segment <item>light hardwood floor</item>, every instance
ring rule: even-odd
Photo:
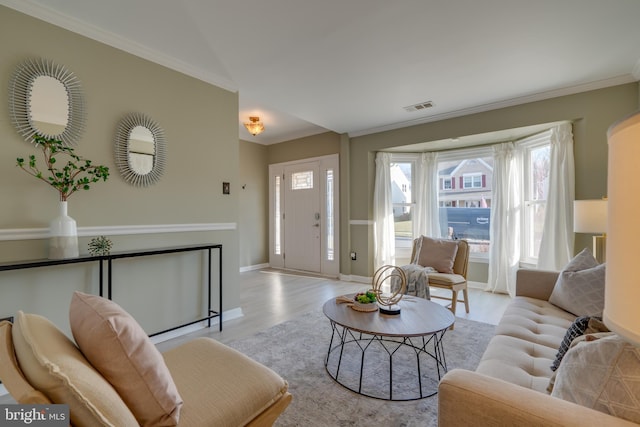
[[[266,269],[255,271],[240,273],[240,303],[244,316],[223,322],[223,332],[218,331],[217,326],[205,329],[160,343],[157,347],[162,351],[198,336],[208,336],[225,343],[251,335],[280,323],[294,318],[315,309],[320,310],[326,300],[341,295],[366,290],[369,286],[365,283],[349,282],[284,271]],[[465,313],[464,304],[458,303],[456,316],[496,325],[511,297],[506,295],[489,293],[477,288],[469,288],[470,313]],[[444,295],[451,293],[438,289],[432,289],[432,293],[437,292]],[[443,305],[447,304],[446,300],[433,299],[433,301]]]

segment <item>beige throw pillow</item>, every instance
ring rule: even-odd
[[[569,350],[561,362],[553,389],[552,396],[576,403],[605,413],[640,424],[640,401],[638,397],[640,393],[640,348],[628,343],[618,336],[614,335],[589,342],[584,341]]]
[[[441,273],[453,274],[453,266],[458,249],[458,245],[457,241],[442,239],[433,239],[425,236],[421,236],[420,250],[417,259],[417,263],[424,267],[431,267]]]
[[[69,404],[71,423],[76,426],[134,426],[138,425],[134,416],[111,385],[92,367],[72,341],[47,319],[41,316],[18,311],[12,331],[12,337],[18,362],[25,376],[32,385],[46,395],[55,404]]]
[[[97,296],[74,292],[70,308],[70,322],[73,335],[81,350],[94,367],[113,385],[142,426],[174,426],[178,424],[180,408],[183,402],[161,354],[135,319],[114,302]]]

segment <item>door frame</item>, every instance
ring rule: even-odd
[[[275,186],[277,177],[280,177],[280,182],[282,186],[287,184],[283,175],[285,166],[313,162],[317,162],[319,167],[320,219],[321,232],[320,261],[320,274],[332,277],[338,277],[340,272],[340,244],[339,201],[339,154],[333,154],[324,156],[308,158],[269,165],[269,265],[274,268],[281,268],[286,269],[286,255],[284,251],[284,240],[286,229],[286,221],[281,219],[280,234],[276,236],[275,218],[276,198]],[[332,189],[333,209],[332,222],[333,228],[333,250],[330,258],[327,235],[329,222],[327,216],[327,173],[331,169],[333,176]],[[279,202],[280,215],[284,214],[284,187],[281,187]],[[279,241],[279,253],[276,247]]]

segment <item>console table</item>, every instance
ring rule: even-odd
[[[106,261],[107,279],[107,298],[111,300],[113,285],[112,281],[113,261],[118,259],[140,257],[175,253],[199,251],[206,251],[207,255],[207,312],[204,317],[151,334],[153,336],[161,334],[204,321],[208,321],[208,327],[211,327],[211,319],[219,317],[219,330],[222,332],[222,244],[196,244],[191,245],[141,250],[137,250],[117,252],[112,252],[106,255],[98,255],[94,256],[86,255],[68,259],[45,259],[20,261],[0,263],[0,271],[5,271],[71,264],[99,262],[99,295],[103,297],[104,285],[104,266]],[[212,290],[211,280],[212,276],[212,266],[211,258],[213,248],[218,250],[219,276],[219,306],[217,311],[213,310],[211,302]]]

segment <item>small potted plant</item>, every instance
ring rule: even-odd
[[[35,155],[30,155],[28,159],[16,158],[16,165],[29,174],[58,190],[60,200],[59,211],[59,216],[50,223],[50,237],[49,258],[53,259],[72,258],[78,256],[77,231],[75,220],[67,215],[67,200],[71,195],[80,190],[89,190],[91,185],[100,181],[106,181],[109,175],[109,168],[102,165],[93,165],[91,161],[78,156],[71,147],[66,146],[60,141],[54,138],[47,138],[36,134],[33,139],[36,146],[42,151],[45,165],[43,171],[38,167]],[[58,162],[57,156],[64,155],[69,158],[66,163]]]

